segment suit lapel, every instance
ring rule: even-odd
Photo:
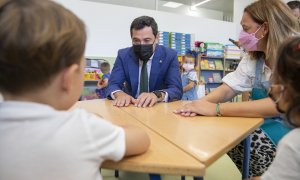
[[[156,49],[152,60],[151,69],[149,83],[149,92],[154,91],[155,85],[158,78],[163,61],[163,56],[161,47],[158,45],[157,44]]]
[[[132,48],[130,50],[129,56],[130,56],[128,64],[129,75],[131,83],[132,91],[131,93],[134,98],[137,92],[138,85],[139,81],[138,83],[139,71],[139,61],[135,55]]]

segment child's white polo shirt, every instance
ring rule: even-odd
[[[123,129],[81,109],[76,109],[72,111],[58,111],[49,106],[35,103],[7,101],[0,103],[0,179],[7,180],[97,180],[101,180],[102,178],[99,172],[99,168],[102,162],[107,159],[117,161],[121,159],[125,153],[125,134]]]
[[[283,137],[280,141],[277,149],[276,156],[274,160],[266,172],[262,175],[261,180],[299,180],[300,178],[300,142],[299,138],[300,134],[300,128],[296,128]]]

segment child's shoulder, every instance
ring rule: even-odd
[[[194,70],[186,71],[182,71],[183,74],[196,73],[197,73],[197,71],[193,69]]]
[[[188,73],[189,75],[193,75],[197,74],[197,71],[193,69],[194,70],[189,71]]]
[[[102,78],[103,79],[110,78],[111,73],[107,73],[103,75]]]

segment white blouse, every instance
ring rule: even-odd
[[[236,70],[226,75],[222,80],[225,83],[238,93],[241,92],[247,92],[252,91],[252,89],[254,85],[256,66],[256,60],[251,60],[249,55],[247,54],[246,53],[240,62]],[[272,73],[272,71],[264,62],[262,73],[262,81],[269,81]]]

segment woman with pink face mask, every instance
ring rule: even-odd
[[[196,62],[196,58],[191,55],[187,55],[184,59],[183,64],[182,66],[183,70],[181,77],[182,81],[183,93],[182,100],[194,100],[198,99],[196,90],[196,86],[198,83],[197,73],[195,70]]]
[[[280,117],[281,113],[276,109],[276,105],[267,95],[268,90],[270,85],[269,80],[271,76],[273,67],[276,59],[278,48],[283,41],[291,36],[299,35],[299,26],[289,8],[280,0],[258,0],[246,7],[241,22],[242,30],[239,37],[239,44],[247,53],[240,62],[238,67],[235,72],[230,73],[222,79],[223,84],[216,89],[211,93],[197,101],[188,104],[175,110],[175,113],[184,116],[194,116],[198,115],[213,116],[227,116],[250,117],[263,117],[265,120],[262,126],[250,135],[251,143],[250,156],[250,176],[259,176],[266,171],[273,160],[276,150],[278,141],[291,129],[283,123]],[[228,153],[228,154],[241,171],[243,154],[243,147],[242,144],[236,147]],[[252,91],[252,101],[242,102],[228,103],[233,97],[242,92],[249,92]]]

